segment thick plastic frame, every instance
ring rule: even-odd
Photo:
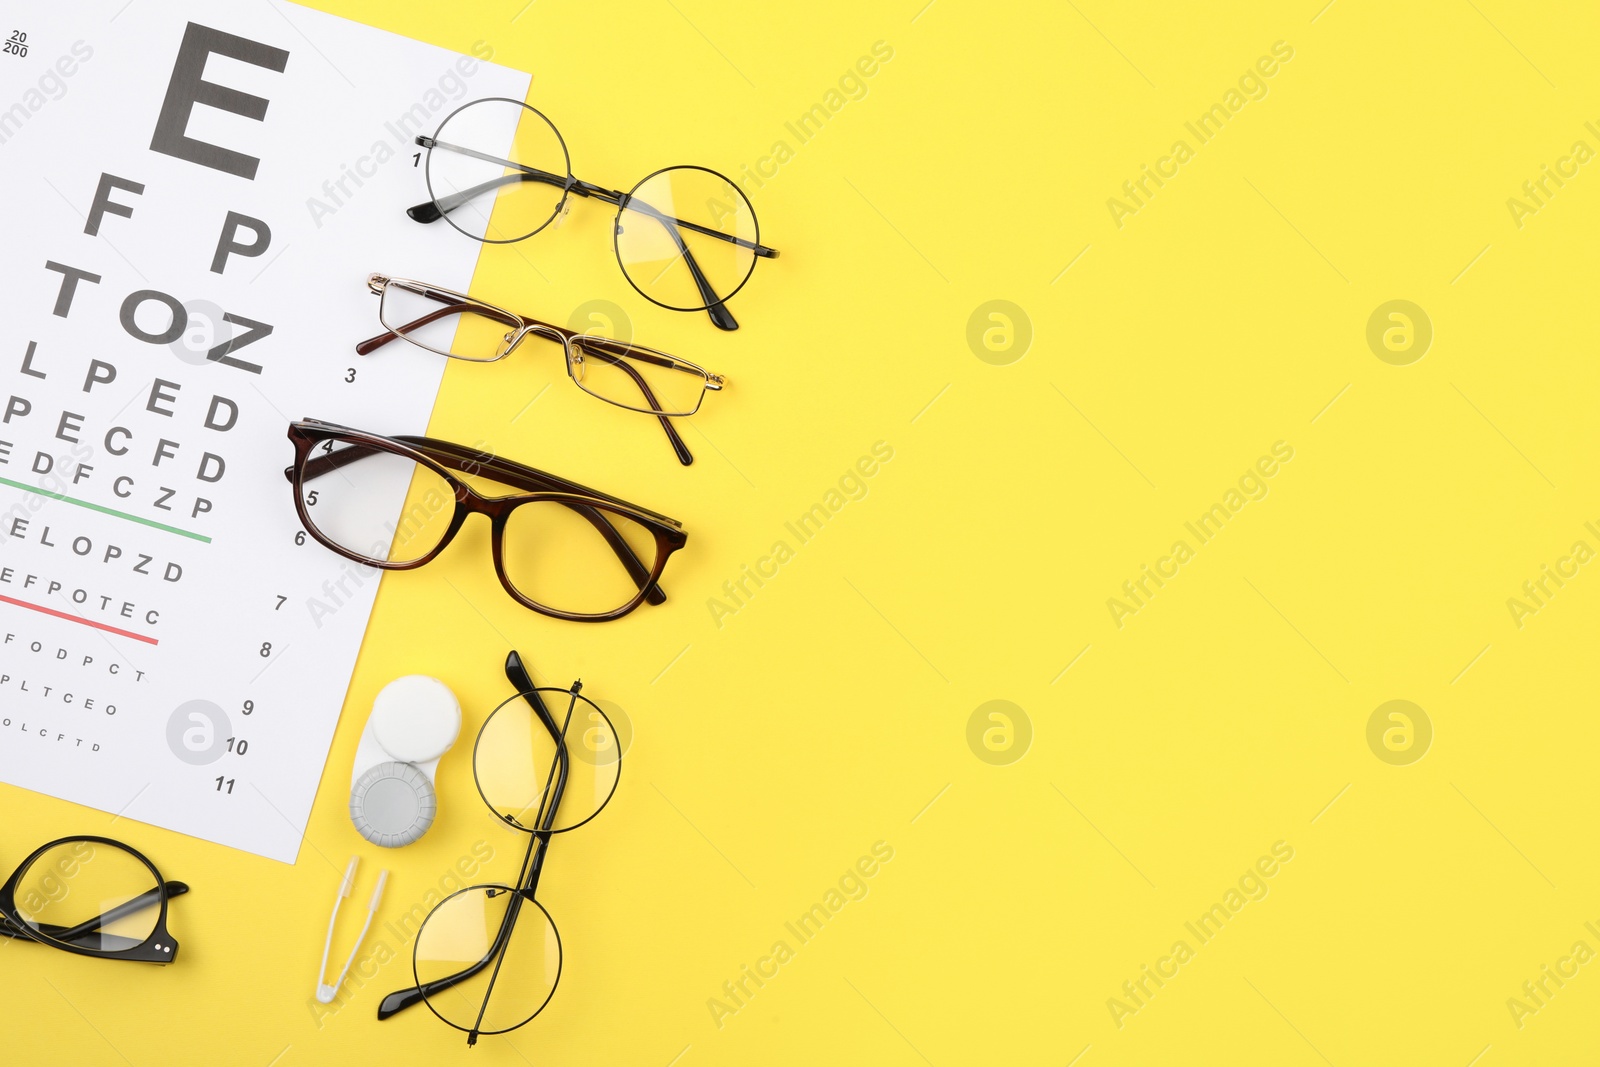
[[[72,953],[96,958],[170,964],[178,957],[178,945],[167,929],[168,902],[171,898],[189,892],[187,883],[166,881],[151,861],[141,853],[122,842],[99,836],[79,835],[57,839],[41,846],[23,860],[0,889],[0,936],[31,941]],[[135,858],[151,872],[153,889],[77,926],[48,932],[31,927],[16,910],[15,895],[22,878],[33,864],[52,849],[77,842],[86,842],[118,849]],[[151,933],[143,942],[123,950],[103,951],[70,944],[69,940],[95,932],[107,923],[148,906],[151,894],[158,894],[160,909]]]
[[[290,424],[287,435],[295,447],[295,463],[284,471],[293,488],[297,513],[306,531],[322,545],[355,562],[386,570],[413,570],[435,559],[453,540],[471,514],[481,514],[490,519],[492,556],[495,572],[506,592],[522,606],[550,617],[572,621],[601,622],[623,617],[645,602],[658,605],[667,599],[658,582],[670,555],[685,545],[687,537],[679,521],[526,465],[439,439],[407,435],[390,437],[305,418]],[[372,453],[356,449],[313,455],[317,445],[339,440],[404,457],[439,475],[455,492],[456,506],[449,525],[439,544],[417,559],[405,561],[376,560],[343,547],[321,532],[307,509],[305,489],[307,482]],[[505,570],[503,531],[514,509],[534,502],[554,502],[571,508],[595,527],[627,571],[638,591],[627,603],[603,613],[577,613],[542,604],[516,589]],[[641,560],[607,515],[623,516],[645,527],[655,537],[655,560],[648,566]],[[485,496],[460,479],[457,472],[492,480],[526,492],[505,496]]]

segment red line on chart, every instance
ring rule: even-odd
[[[158,639],[83,618],[79,616],[6,596],[0,594],[0,601],[108,632],[154,645],[159,643]]]

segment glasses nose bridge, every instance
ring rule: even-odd
[[[462,525],[474,515],[481,515],[493,524],[498,520],[499,510],[495,506],[495,498],[479,491],[458,476],[456,480],[460,494],[457,498],[458,505],[467,509],[462,519]],[[465,474],[471,474],[477,472],[461,472]]]
[[[567,359],[571,359],[571,348],[570,341],[562,332],[546,324],[535,321],[521,320],[521,324],[508,336],[509,341],[504,354],[508,355],[528,336],[536,336],[553,342],[561,346]]]
[[[465,507],[467,512],[462,521],[464,527],[466,519],[474,515],[480,515],[490,522],[492,528],[499,528],[504,524],[512,507],[506,502],[515,498],[520,494],[494,495],[481,492],[468,483],[458,474],[457,481],[465,495],[465,500],[458,496],[458,503]],[[475,470],[460,473],[471,476],[485,476],[482,471]]]

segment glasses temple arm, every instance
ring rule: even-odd
[[[555,817],[564,794],[569,775],[570,757],[565,738],[566,728],[570,725],[581,683],[577,681],[572,689],[566,716],[559,728],[547,711],[541,716],[555,746],[555,756],[541,798],[538,832],[548,840],[548,836],[553,830]],[[543,855],[542,850],[534,859],[533,868],[528,875],[527,891],[530,895],[537,882],[539,872],[542,867]]]
[[[717,328],[726,331],[736,331],[740,326],[712,286],[674,224],[690,225],[668,217],[646,204],[643,212],[660,223],[667,234],[671,237],[691,274],[709,317]],[[644,203],[630,198],[626,204]],[[618,225],[620,231],[620,215]]]
[[[506,185],[522,182],[537,182],[569,189],[577,189],[561,177],[547,172],[524,168],[521,172],[503,175],[432,200],[423,202],[406,209],[406,214],[415,221],[425,224],[435,222],[445,215],[458,209],[477,197]]]
[[[535,181],[560,187],[565,190],[573,188],[576,179],[562,176],[523,164],[493,156],[466,147],[418,135],[414,141],[420,147],[450,151],[487,162],[513,168],[517,173],[502,175],[479,184],[407,209],[407,213],[413,220],[424,223],[431,223],[483,193],[514,182]],[[581,191],[581,195],[589,195],[587,191]]]
[[[671,225],[752,250],[754,254],[762,258],[778,258],[779,254],[777,250],[750,240],[668,215],[637,197],[629,196],[621,199],[619,206],[627,208],[633,208]]]
[[[473,464],[465,470],[482,470],[503,478],[504,483],[534,491],[542,490],[583,495],[630,510],[637,511],[673,528],[680,528],[681,524],[676,520],[608,494],[508,459],[476,452],[461,445],[426,437],[401,435],[394,439],[419,447],[438,457]]]
[[[94,933],[122,918],[146,909],[161,900],[163,892],[168,899],[189,892],[189,886],[185,883],[170,880],[161,888],[153,888],[73,927],[64,927],[47,924],[38,924],[32,928],[56,941],[75,941]],[[26,924],[18,926],[8,917],[0,915],[0,936],[31,939]]]
[[[565,726],[570,722],[577,695],[581,688],[581,681],[574,683],[565,723],[559,727],[522,661],[519,653],[514,650],[508,653],[504,668],[506,677],[533,710],[555,745],[557,758],[552,764],[543,790],[539,810],[540,823],[535,832],[547,833],[552,829],[554,813],[564,792],[568,775],[569,757],[565,741]],[[551,780],[555,778],[559,770],[559,779],[555,784],[555,798],[546,813],[546,804],[551,794]]]
[[[482,958],[456,973],[432,980],[424,984],[393,992],[384,997],[377,1010],[377,1018],[381,1021],[423,1000],[429,995],[448,989],[477,975],[492,961],[503,955],[520,909],[521,894],[515,894],[507,906],[494,942]]]
[[[740,325],[710,285],[691,252],[684,245],[683,252],[686,265],[690,269],[702,298],[706,301],[706,310],[709,318],[718,329],[729,332],[737,330]],[[681,242],[681,236],[674,234],[677,239]]]
[[[559,728],[516,650],[508,653],[504,668],[506,677],[535,712],[556,746],[557,760],[552,763],[542,795],[540,806],[540,826],[535,832],[536,842],[544,846],[535,851],[532,847],[525,858],[521,876],[526,895],[530,895],[536,887],[544,856],[553,828],[554,817],[565,791],[570,762],[565,736],[582,685],[581,680],[575,681],[569,691],[571,698],[565,722]],[[554,799],[547,806],[546,802],[551,796],[551,782],[559,770],[559,778],[555,783]]]
[[[514,891],[503,916],[493,944],[481,958],[460,971],[419,985],[392,992],[384,997],[377,1008],[377,1018],[382,1021],[424,1000],[429,996],[448,989],[481,973],[491,962],[502,959],[524,899],[533,900],[531,887],[526,885],[522,891]],[[535,833],[530,841],[528,854],[523,860],[523,871],[528,871],[530,858],[535,862],[535,873],[549,842],[549,833]],[[469,1045],[474,1043],[478,1033],[469,1030]],[[489,990],[485,991],[485,1005]]]
[[[661,412],[663,406],[640,374],[626,360],[602,351],[596,344],[580,342],[581,346],[590,355],[617,367],[629,376],[641,392],[664,430],[675,453],[681,464],[687,466],[693,463],[694,457],[669,417]],[[652,360],[660,365],[664,361]]]

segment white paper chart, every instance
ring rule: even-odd
[[[285,431],[292,418],[312,417],[385,433],[424,433],[445,362],[420,350],[385,349],[381,359],[356,356],[353,344],[380,331],[365,276],[379,271],[467,289],[481,245],[450,228],[412,223],[403,209],[428,197],[412,138],[431,133],[453,108],[486,96],[525,98],[530,76],[492,64],[486,44],[463,56],[278,0],[137,3],[10,1],[0,24],[0,390],[0,780],[288,862],[294,862],[378,585],[378,572],[348,563],[301,534],[284,470],[293,456]]]

